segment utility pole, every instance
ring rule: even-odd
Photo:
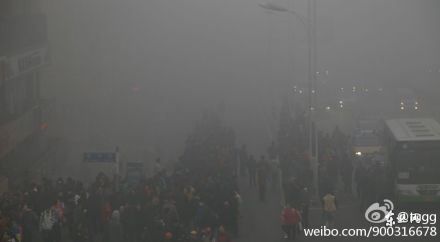
[[[317,63],[316,21],[316,10],[317,0],[307,0],[307,16],[304,18],[293,10],[288,9],[277,5],[273,3],[263,3],[258,5],[262,8],[277,12],[286,12],[298,17],[305,26],[307,31],[307,41],[308,69],[307,80],[308,84],[307,111],[307,123],[308,129],[307,146],[307,150],[309,157],[310,165],[313,172],[313,183],[312,185],[315,191],[317,191],[318,185],[318,153],[317,155],[318,142],[316,129],[314,123],[314,110],[318,111],[316,103],[317,103],[317,74],[316,69]],[[314,155],[313,148],[313,142],[315,138],[316,155]]]
[[[312,157],[312,151],[313,153],[312,146],[312,113],[313,109],[312,100],[312,81],[313,77],[312,58],[312,46],[311,41],[312,43],[311,20],[310,21],[312,5],[311,7],[311,0],[307,0],[307,42],[308,64],[308,76],[307,74],[308,82],[308,105],[307,103],[308,109],[308,153],[310,160]]]
[[[316,194],[318,189],[318,150],[317,123],[315,119],[314,110],[318,111],[317,104],[317,73],[316,69],[317,65],[317,53],[316,22],[317,18],[316,13],[317,4],[316,0],[307,0],[307,24],[308,46],[308,90],[309,88],[308,98],[308,150],[311,168],[313,172],[313,184]],[[315,140],[315,150],[313,150],[313,140]]]
[[[312,20],[311,26],[312,30],[312,44],[313,58],[312,56],[313,64],[313,88],[315,93],[313,101],[316,108],[316,113],[321,109],[318,109],[318,72],[317,63],[318,61],[317,56],[318,58],[317,51],[317,0],[312,0],[312,17],[311,22]],[[315,130],[315,153],[314,157],[317,162],[318,158],[318,147],[317,132],[318,128],[317,123],[318,123],[316,119],[314,121],[315,127],[314,132]]]

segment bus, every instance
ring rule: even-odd
[[[419,109],[419,104],[418,99],[414,92],[410,89],[404,88],[399,88],[397,91],[398,98],[399,104],[399,109],[402,111],[418,111]]]
[[[396,202],[407,203],[421,203],[440,202],[440,125],[437,121],[427,118],[408,118],[406,119],[397,119],[387,120],[384,137],[387,166],[393,186]]]
[[[351,146],[352,152],[355,156],[363,156],[376,153],[380,153],[382,149],[382,141],[379,136],[381,130],[380,125],[380,121],[376,119],[363,119],[359,120],[353,133],[352,134]]]

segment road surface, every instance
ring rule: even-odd
[[[243,201],[241,210],[242,216],[240,220],[240,234],[236,241],[241,242],[284,242],[283,234],[280,225],[280,217],[282,198],[280,192],[268,190],[267,197],[267,201],[263,202],[258,201],[257,187],[249,187],[246,178],[241,178],[240,182],[241,188],[241,193]],[[342,229],[345,228],[367,228],[370,226],[364,217],[364,214],[360,212],[357,200],[353,196],[337,193],[339,205],[339,208],[336,215],[334,228]],[[436,241],[440,241],[440,236],[432,237],[379,237],[373,238],[351,237],[344,238],[340,237],[305,237],[303,234],[297,237],[295,241],[379,241],[409,241],[413,242]],[[315,203],[310,210],[310,228],[320,228],[323,224],[321,217],[321,209]],[[437,221],[437,232],[439,231]]]

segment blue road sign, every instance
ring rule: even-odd
[[[84,162],[95,162],[108,163],[112,163],[116,162],[116,153],[114,152],[85,152],[83,158]]]
[[[141,162],[127,162],[126,165],[126,180],[130,185],[134,185],[138,184],[141,179],[143,178],[144,174],[143,170],[144,164]]]

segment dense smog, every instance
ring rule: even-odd
[[[0,0],[0,242],[271,242],[294,241],[439,241],[440,185],[440,0],[106,0]]]

